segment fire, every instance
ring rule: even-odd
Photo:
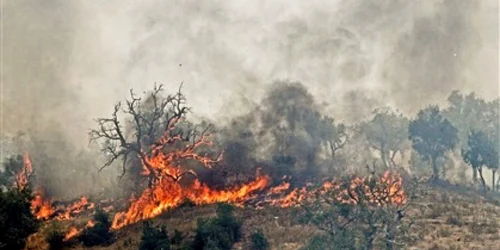
[[[184,201],[188,200],[197,205],[217,203],[218,202],[225,202],[238,203],[246,200],[252,198],[251,194],[264,189],[268,184],[270,180],[268,176],[258,175],[256,180],[244,185],[226,190],[215,190],[196,180],[189,187],[183,187],[177,182],[172,181],[168,179],[164,179],[155,187],[146,189],[140,197],[132,202],[132,204],[127,212],[120,212],[115,215],[112,226],[113,229],[118,229],[130,224],[146,219],[154,217],[169,209],[181,205]]]
[[[37,219],[41,219],[45,220],[50,218],[55,212],[55,210],[52,206],[51,202],[48,200],[44,198],[43,193],[38,191],[39,192],[35,192],[34,198],[31,203],[31,209],[32,213]]]
[[[333,181],[326,181],[318,188],[309,190],[305,187],[300,188],[296,188],[291,191],[284,197],[275,199],[271,198],[267,198],[267,203],[275,206],[284,207],[289,207],[298,206],[304,202],[311,200],[319,196],[328,198],[341,203],[354,205],[362,203],[361,202],[376,206],[390,205],[394,205],[398,206],[406,204],[407,198],[403,187],[402,178],[397,174],[393,174],[387,171],[378,178],[371,176],[367,178],[356,177],[350,180],[347,185],[343,185],[339,182]],[[276,194],[275,189],[288,190],[289,184],[285,183],[268,191],[268,195]],[[362,200],[359,196],[362,195]],[[333,197],[328,196],[333,195]]]
[[[69,231],[65,236],[63,240],[63,241],[67,241],[72,238],[80,234],[83,229],[78,229],[75,227],[71,227]]]
[[[31,160],[28,153],[26,152],[23,158],[23,163],[24,161],[23,167],[16,177],[16,184],[19,190],[23,190],[27,187],[29,183],[29,179],[33,172]]]
[[[79,229],[77,227],[73,226],[72,226],[66,234],[63,240],[63,241],[67,241],[79,235],[83,232],[83,230],[94,227],[95,226],[95,222],[93,220],[89,220],[85,225],[83,228]]]
[[[78,214],[86,210],[89,210],[94,208],[94,203],[90,202],[86,196],[84,196],[80,198],[80,200],[75,202],[69,206],[65,208],[63,212],[57,216],[57,219],[62,220],[72,219],[72,214]]]

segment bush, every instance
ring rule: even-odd
[[[95,226],[85,229],[79,237],[79,239],[83,244],[83,245],[88,247],[91,246],[104,245],[108,244],[112,242],[112,234],[110,231],[111,223],[108,214],[101,210],[97,210],[94,216]]]
[[[32,214],[30,210],[30,202],[32,198],[30,189],[26,189],[22,191],[15,189],[10,189],[5,191],[0,190],[0,249],[21,249],[25,247],[27,237],[38,230],[39,222]]]
[[[205,250],[230,250],[235,242],[238,242],[241,238],[241,222],[234,218],[233,213],[233,207],[227,204],[220,204],[217,209],[217,217],[208,219],[199,219],[197,228],[195,238],[191,247],[194,250],[202,249]]]
[[[139,247],[139,250],[170,250],[170,245],[167,230],[165,226],[159,227],[154,227],[150,221],[145,221],[143,225],[143,230],[141,240]]]
[[[269,249],[269,244],[265,236],[261,230],[258,230],[258,231],[251,234],[250,238],[251,244],[250,249],[255,250],[265,250]]]
[[[50,231],[45,238],[46,241],[49,245],[49,249],[52,250],[58,250],[63,249],[64,245],[64,241],[65,234],[60,231],[61,230],[55,229],[51,231]]]

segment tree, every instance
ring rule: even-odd
[[[93,217],[94,223],[95,223],[93,227],[89,227],[84,229],[82,233],[78,238],[83,244],[85,246],[90,247],[88,246],[106,245],[112,242],[113,238],[113,234],[110,229],[111,227],[111,222],[108,214],[101,210],[97,210]]]
[[[147,94],[145,100],[136,96],[131,89],[130,94],[130,100],[126,101],[124,106],[120,103],[115,105],[111,118],[101,118],[97,119],[98,128],[90,132],[91,141],[100,141],[103,153],[108,156],[107,162],[102,166],[101,170],[109,166],[117,159],[122,159],[122,176],[126,173],[128,160],[136,156],[142,166],[141,174],[147,175],[149,187],[160,179],[166,177],[176,182],[186,174],[195,174],[190,170],[181,168],[179,162],[183,160],[194,160],[209,168],[220,160],[222,155],[215,159],[207,155],[199,153],[201,147],[212,144],[208,134],[212,126],[207,126],[201,130],[184,119],[190,109],[186,105],[186,99],[179,88],[178,92],[172,95],[163,96],[163,85],[153,87],[153,91]],[[119,117],[119,112],[127,115],[129,119],[128,127],[130,131],[126,131]]]
[[[402,154],[404,145],[408,139],[408,120],[401,114],[393,111],[389,108],[383,108],[374,110],[374,116],[370,121],[363,124],[362,129],[371,147],[379,152],[385,168],[393,168],[397,166],[394,159],[398,152]]]
[[[402,248],[402,238],[407,236],[407,233],[414,221],[404,214],[413,199],[414,193],[406,194],[400,177],[387,174],[381,175],[372,175],[368,178],[348,178],[341,182],[339,188],[320,192],[317,198],[313,201],[305,201],[301,204],[305,211],[306,219],[314,225],[325,234],[321,237],[315,237],[305,249],[375,249],[377,245],[384,245],[386,249],[397,249]],[[417,188],[413,186],[412,192]]]
[[[468,138],[472,130],[478,131],[482,131],[493,137],[496,133],[498,139],[500,124],[500,99],[498,98],[494,100],[487,101],[477,97],[475,93],[463,94],[458,91],[453,91],[448,98],[448,101],[450,105],[447,109],[443,111],[443,116],[447,118],[458,130],[459,145],[459,149],[464,149],[468,147]],[[473,178],[474,182],[477,182],[477,169],[473,168]]]
[[[431,106],[419,112],[416,119],[411,121],[408,129],[409,137],[412,142],[413,149],[415,149],[426,161],[430,161],[433,170],[432,179],[435,180],[439,179],[439,170],[436,162],[439,157],[443,157],[446,152],[454,148],[457,143],[457,130],[447,119],[443,118],[437,106]]]
[[[167,230],[165,226],[160,227],[156,227],[152,226],[150,221],[145,221],[143,224],[143,228],[140,245],[139,246],[139,250],[170,250],[170,243]]]
[[[483,191],[486,190],[486,184],[485,180],[483,176],[483,165],[493,170],[492,183],[492,187],[494,187],[495,181],[495,173],[498,168],[498,148],[495,141],[489,139],[485,133],[481,131],[471,131],[468,137],[468,147],[466,150],[462,149],[462,156],[465,162],[468,164],[479,173],[480,178],[483,189]]]
[[[320,120],[319,130],[320,136],[323,140],[323,143],[329,148],[331,156],[332,164],[333,165],[335,161],[335,157],[338,150],[340,150],[345,146],[349,139],[346,126],[342,123],[336,124],[333,118],[326,116]]]
[[[0,190],[0,249],[23,249],[25,245],[27,237],[38,230],[39,222],[32,214],[30,208],[32,198],[30,189],[26,188],[22,190],[15,188],[11,188],[6,191]]]

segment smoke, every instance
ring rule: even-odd
[[[87,132],[94,124],[92,119],[109,115],[113,104],[127,96],[130,88],[136,89],[138,93],[151,88],[154,82],[166,83],[167,89],[175,89],[184,81],[184,91],[196,116],[221,121],[246,112],[258,106],[269,86],[279,78],[301,82],[315,98],[323,112],[339,120],[352,122],[364,117],[376,106],[394,106],[409,115],[430,103],[442,103],[452,90],[473,91],[487,98],[498,98],[498,2],[454,0],[424,1],[383,0],[379,1],[208,1],[112,0],[106,1],[18,0],[3,2],[2,25],[2,133],[11,135],[23,130],[43,143],[47,154],[56,155],[60,160],[87,148]],[[90,168],[72,161],[60,161],[55,168]]]

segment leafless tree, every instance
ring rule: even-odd
[[[190,108],[186,106],[186,97],[181,93],[182,83],[177,92],[166,96],[162,95],[164,89],[162,85],[155,85],[153,91],[147,94],[144,100],[130,90],[130,99],[125,101],[124,105],[120,102],[114,106],[114,110],[110,118],[97,118],[97,129],[91,130],[90,135],[91,140],[100,142],[102,152],[109,157],[100,170],[109,166],[118,159],[122,159],[122,172],[120,179],[126,173],[128,160],[134,155],[138,157],[143,167],[143,174],[149,177],[149,185],[164,177],[177,181],[187,174],[195,174],[194,171],[182,169],[178,161],[191,159],[202,163],[205,167],[210,168],[221,159],[222,153],[215,159],[209,156],[200,154],[198,149],[212,144],[209,133],[211,129],[210,125],[202,129],[189,124],[179,128]],[[131,131],[126,131],[123,122],[119,117],[120,113],[127,116]],[[159,157],[160,163],[151,161]]]

